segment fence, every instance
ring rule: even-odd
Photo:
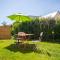
[[[0,39],[10,39],[11,37],[11,27],[9,26],[0,26]]]

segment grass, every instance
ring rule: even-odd
[[[29,44],[35,44],[37,49],[36,51],[35,50],[31,50],[31,48],[30,47],[27,48],[28,50],[23,50],[23,49],[22,50],[20,49],[21,46],[18,49],[14,40],[0,40],[0,60],[60,60],[60,44],[57,44],[57,43],[48,43],[48,42],[31,42],[31,41],[28,41]],[[33,48],[33,47],[32,48]],[[29,50],[30,49],[30,50]],[[25,52],[24,52],[25,51]]]

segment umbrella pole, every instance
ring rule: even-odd
[[[20,22],[20,14],[18,17],[18,18]],[[20,29],[18,26],[18,33]]]

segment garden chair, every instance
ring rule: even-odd
[[[43,32],[41,32],[39,37],[39,41],[41,41],[43,36]]]

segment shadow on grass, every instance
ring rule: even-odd
[[[21,43],[17,43],[13,44],[9,45],[11,46],[5,47],[5,48],[9,50],[15,52],[19,52],[17,51],[24,53],[29,53],[37,50],[36,45],[35,44],[31,44],[23,43],[25,44]]]
[[[41,49],[37,49],[35,52],[35,53],[47,55],[51,57],[51,53],[47,50]]]
[[[21,43],[16,43],[14,44],[9,45],[11,46],[4,47],[7,49],[14,52],[18,52],[18,51],[22,53],[29,53],[34,52],[40,54],[48,54],[46,55],[51,56],[50,52],[46,51],[43,49],[39,49],[37,45],[36,44],[32,44],[24,43],[25,44]]]

